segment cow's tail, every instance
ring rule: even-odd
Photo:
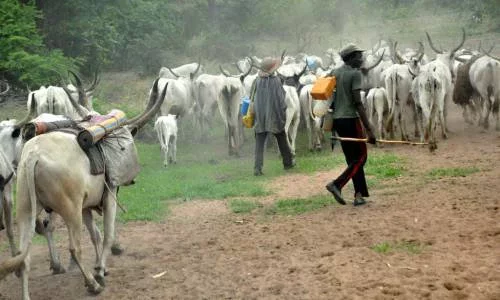
[[[431,111],[428,113],[429,117],[427,127],[427,131],[431,136],[429,138],[434,139],[433,128],[434,125],[433,122],[436,122],[436,115],[438,108],[438,101],[437,97],[438,95],[437,90],[439,86],[439,83],[435,77],[432,80],[432,85],[430,95],[429,107],[427,108]],[[445,126],[443,123],[441,126]],[[433,140],[430,142],[434,142],[435,141]]]
[[[27,236],[24,237],[26,245],[23,245],[24,250],[16,256],[8,259],[0,263],[0,280],[7,276],[9,274],[19,269],[23,264],[28,254],[31,247],[32,239],[33,235],[35,231],[36,211],[36,204],[37,202],[35,186],[35,168],[38,161],[37,157],[32,156],[28,156],[27,160],[24,165],[25,169],[26,183],[28,190],[28,196],[30,201],[31,211],[31,217],[30,221],[29,228],[25,228]]]
[[[387,87],[387,93],[388,103],[389,113],[386,125],[386,131],[388,132],[392,132],[394,116],[395,111],[396,107],[397,91],[397,78],[398,80],[397,72],[391,72],[388,79],[391,85],[390,87]]]

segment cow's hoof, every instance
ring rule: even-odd
[[[53,275],[62,274],[66,273],[66,271],[64,267],[63,267],[59,264],[60,265],[51,266],[52,273]]]
[[[97,274],[95,275],[94,276],[95,280],[99,283],[100,286],[105,287],[105,280],[103,276],[98,274]]]
[[[111,253],[116,256],[123,254],[124,250],[124,248],[119,244],[113,244],[111,248]]]
[[[87,289],[90,294],[95,295],[100,294],[104,289],[103,287],[96,282],[92,283],[94,284],[87,284]]]

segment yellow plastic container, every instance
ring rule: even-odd
[[[311,91],[311,95],[314,99],[319,100],[326,100],[330,98],[335,88],[336,84],[336,78],[332,76],[333,77],[330,77],[318,78],[313,86],[312,90]]]

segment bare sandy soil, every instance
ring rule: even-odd
[[[90,296],[85,289],[82,276],[77,270],[54,276],[50,274],[47,247],[43,244],[33,246],[30,288],[32,299],[309,299],[500,299],[500,134],[464,124],[458,110],[450,117],[451,138],[440,142],[438,151],[433,154],[420,147],[387,147],[380,151],[394,152],[405,159],[408,171],[403,177],[386,182],[381,188],[371,190],[370,202],[363,207],[333,205],[320,210],[297,216],[265,216],[261,213],[241,215],[231,213],[225,201],[192,201],[174,207],[170,216],[160,223],[131,222],[118,228],[126,252],[121,256],[110,258],[106,290],[98,297]],[[334,170],[309,176],[290,174],[270,183],[276,190],[276,196],[259,199],[263,204],[284,197],[304,197],[327,193],[323,186],[341,170]],[[475,167],[481,171],[466,176],[431,179],[425,176],[432,168]],[[0,283],[0,299],[20,299],[20,282],[13,274]],[[398,250],[380,254],[370,248],[385,242],[417,244],[423,246],[420,253]],[[65,228],[61,226],[57,233],[63,262],[68,260]],[[85,264],[91,268],[94,252],[85,233],[84,250]],[[2,246],[7,242],[3,232],[0,238]],[[7,250],[2,250],[0,260],[7,257]],[[163,276],[155,279],[151,276],[163,272]]]

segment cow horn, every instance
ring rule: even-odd
[[[27,115],[21,120],[16,123],[15,126],[16,128],[20,128],[26,124],[31,118],[31,117],[34,113],[36,109],[37,103],[35,98],[35,94],[33,91],[31,94],[31,100]]]
[[[157,78],[153,87],[148,104],[148,106],[145,112],[139,116],[130,120],[133,122],[128,122],[127,124],[130,131],[133,136],[137,133],[139,129],[143,127],[159,110],[164,101],[167,88],[169,83],[167,82],[164,87],[161,94],[159,99],[157,98],[158,92],[158,82],[159,78]],[[156,103],[155,101],[156,98]]]
[[[252,65],[251,65],[248,70],[248,71],[243,74],[242,73],[239,77],[241,82],[243,82],[245,77],[249,75],[252,70]]]
[[[394,53],[394,57],[395,57],[397,61],[395,61],[399,64],[404,64],[405,62],[405,61],[401,56],[397,50],[397,42],[398,44],[397,40],[394,44],[393,49]]]
[[[494,49],[495,45],[492,45],[488,51],[486,51],[480,47],[480,51],[485,55],[489,56],[493,49]]]
[[[450,55],[454,55],[454,53],[460,49],[464,44],[466,39],[466,33],[464,28],[462,28],[462,39],[458,46],[454,48],[454,49],[450,51]]]
[[[193,79],[194,77],[198,72],[201,66],[201,57],[198,61],[198,65],[195,71],[191,73],[190,74],[190,78]]]
[[[281,64],[282,64],[286,54],[286,49],[284,49],[281,55]]]
[[[430,46],[436,53],[441,54],[444,52],[442,50],[438,50],[434,45],[430,36],[428,32],[426,32],[426,35]]]
[[[6,88],[6,90],[0,92],[0,96],[7,94],[7,93],[10,89],[10,84],[9,86],[8,82],[5,82]]]
[[[89,106],[87,99],[87,95],[83,87],[82,81],[79,76],[75,73],[73,71],[69,70],[68,72],[73,75],[73,76],[75,79],[75,81],[79,99],[78,98],[78,103],[86,109],[88,114]],[[66,93],[68,93],[68,92],[65,88]],[[79,109],[77,108],[76,108],[77,110]],[[70,95],[69,93],[68,96]]]
[[[479,43],[477,51],[480,52],[481,52],[482,48],[482,40],[480,40]]]
[[[298,74],[295,75],[299,77],[300,77],[305,73],[308,66],[307,62],[304,67],[300,73]]]
[[[91,94],[95,89],[99,83],[100,81],[100,77],[98,75],[98,69],[96,69],[94,73],[94,79],[90,87],[89,88],[84,90],[86,94]]]
[[[382,60],[385,53],[385,49],[382,54],[379,58],[378,61],[371,66],[366,68],[362,68],[365,69],[362,71],[367,72],[374,68],[378,65],[379,65]]]
[[[87,109],[74,99],[71,94],[71,91],[68,90],[66,86],[62,86],[63,90],[65,91],[68,96],[71,103],[76,110],[78,114],[82,119],[88,116],[89,114],[89,110]]]
[[[180,77],[182,76],[180,76],[173,71],[170,67],[167,67],[167,68],[174,76],[178,78]]]
[[[419,42],[419,52],[418,52],[419,54],[417,60],[419,62],[421,62],[422,59],[425,54],[424,46],[422,42]]]

